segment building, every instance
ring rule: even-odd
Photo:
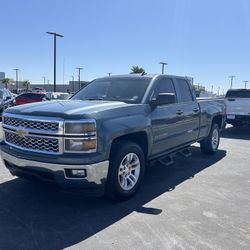
[[[5,80],[5,72],[0,72],[0,80],[1,82],[4,78]]]

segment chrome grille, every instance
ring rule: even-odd
[[[17,147],[28,150],[40,152],[52,153],[56,154],[59,153],[59,140],[56,138],[51,138],[37,137],[27,136],[22,138],[19,136],[17,134],[5,131],[5,141],[10,144]]]
[[[17,127],[15,128],[21,127],[26,129],[39,130],[55,132],[58,132],[59,130],[59,123],[57,122],[40,121],[34,120],[29,120],[12,117],[5,116],[4,119],[4,125],[7,125],[13,127]]]

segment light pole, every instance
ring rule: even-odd
[[[17,69],[13,69],[16,73],[16,94],[18,91],[18,71],[20,71],[20,69],[16,68]]]
[[[75,92],[74,89],[74,76],[72,74],[71,78],[72,76],[72,86],[73,94]]]
[[[211,93],[213,93],[213,84],[211,87]]]
[[[246,80],[242,82],[246,83],[245,84],[245,88],[246,90],[247,86],[248,81]]]
[[[108,74],[110,77],[112,73],[110,72]]]
[[[229,76],[229,77],[231,80],[230,85],[230,89],[232,89],[233,85],[233,78],[234,80],[235,76]]]
[[[164,74],[164,69],[165,65],[168,65],[168,63],[164,62],[160,62],[158,63],[162,65],[162,74]]]
[[[44,91],[45,89],[45,84],[46,80],[45,76],[42,77],[44,81]]]
[[[78,77],[79,87],[79,91],[81,87],[81,82],[80,84],[81,80],[81,70],[83,70],[83,68],[79,67],[75,68],[78,69]]]
[[[61,37],[61,38],[65,36],[58,34],[54,32],[46,32],[46,33],[54,36],[54,92],[56,92],[56,37]]]
[[[217,96],[220,96],[220,87],[218,87],[218,91]]]

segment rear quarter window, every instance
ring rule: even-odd
[[[41,99],[45,97],[45,94],[41,94],[29,93],[25,93],[19,96],[20,98],[35,99]]]
[[[229,90],[226,95],[226,98],[250,98],[250,90]]]

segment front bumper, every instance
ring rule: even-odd
[[[70,188],[74,189],[83,188],[89,188],[101,186],[105,185],[107,177],[109,165],[109,161],[108,160],[92,164],[82,165],[70,165],[54,163],[48,163],[39,161],[29,160],[24,159],[20,157],[14,156],[1,150],[1,156],[3,161],[5,165],[13,175],[14,175],[26,178],[34,177],[46,181],[50,181],[54,182],[63,188]],[[85,170],[86,176],[80,178],[70,177],[67,176],[66,171],[73,170],[71,169]]]

